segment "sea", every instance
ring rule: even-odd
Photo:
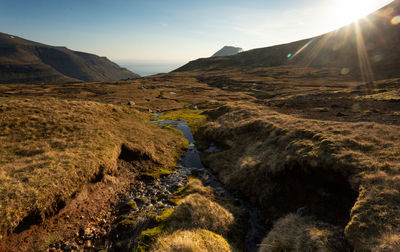
[[[115,60],[116,63],[122,67],[126,68],[131,71],[138,74],[143,77],[152,75],[160,73],[168,73],[182,66],[188,62],[163,61],[163,60],[159,61],[145,60]]]

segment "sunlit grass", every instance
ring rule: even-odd
[[[39,99],[0,98],[0,200],[0,229],[1,233],[12,231],[25,217],[31,214],[44,217],[57,210],[55,206],[56,202],[63,202],[80,189],[82,185],[104,174],[112,174],[116,172],[117,159],[121,151],[122,144],[162,167],[170,167],[180,155],[178,149],[183,147],[182,137],[162,130],[147,121],[147,115],[130,108],[87,101],[73,101],[53,98]]]

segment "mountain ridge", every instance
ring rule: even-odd
[[[360,76],[368,72],[372,72],[369,77],[364,75],[365,79],[375,78],[374,73],[378,73],[382,78],[399,76],[398,69],[395,63],[400,61],[400,24],[391,24],[392,19],[400,14],[400,1],[395,1],[367,16],[367,17],[334,31],[311,38],[301,40],[279,45],[249,50],[236,55],[223,57],[203,58],[191,61],[185,65],[173,71],[176,72],[199,71],[206,71],[221,70],[229,68],[235,68],[248,69],[258,67],[270,67],[288,65],[319,67],[340,67]]]
[[[12,35],[4,33],[0,33],[0,83],[16,83],[20,82],[29,83],[60,83],[86,81],[113,81],[123,79],[140,77],[140,76],[126,69],[119,66],[105,57],[101,57],[93,54],[71,50],[62,46],[52,46],[28,40]]]

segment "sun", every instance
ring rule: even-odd
[[[387,4],[393,1],[391,0],[337,0],[333,2],[332,10],[333,14],[333,18],[337,20],[335,20],[335,26],[339,27],[346,25],[364,17]]]

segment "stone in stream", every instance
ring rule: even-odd
[[[207,172],[203,169],[197,168],[192,168],[191,171],[191,175],[195,176],[196,177],[202,178],[205,174]]]

